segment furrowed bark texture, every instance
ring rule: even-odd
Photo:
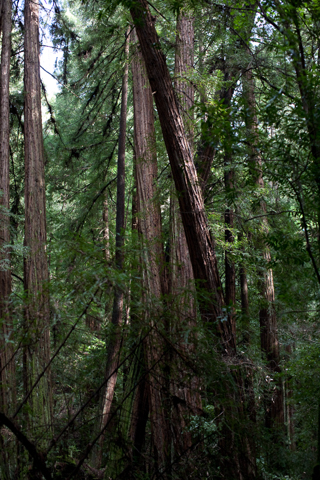
[[[163,469],[167,464],[169,456],[170,437],[169,433],[168,414],[165,404],[164,394],[166,387],[163,383],[163,367],[161,359],[165,346],[161,338],[155,330],[163,330],[163,319],[155,322],[153,318],[159,318],[163,309],[162,296],[167,290],[165,274],[163,247],[161,237],[161,216],[156,183],[157,179],[157,164],[152,93],[146,73],[144,61],[137,44],[132,65],[134,116],[134,140],[136,164],[137,191],[139,218],[139,231],[141,244],[142,284],[143,291],[142,296],[146,314],[145,322],[147,328],[154,327],[144,343],[145,362],[149,369],[155,362],[157,366],[148,374],[148,406],[150,414],[152,442],[154,449],[155,466],[157,470]],[[146,403],[145,394],[146,386],[142,385],[139,391],[139,408],[141,413],[141,405]],[[138,42],[135,30],[133,36],[134,41]],[[142,418],[137,424],[141,431]],[[144,392],[140,392],[143,386]]]
[[[12,4],[11,0],[3,0],[2,6],[1,19],[3,27],[1,59],[0,82],[0,191],[0,301],[0,406],[3,412],[8,412],[10,408],[14,408],[15,400],[15,371],[13,355],[13,344],[8,342],[12,340],[12,320],[9,305],[9,297],[11,293],[11,281],[10,258],[9,250],[4,246],[8,246],[10,242],[10,220],[8,214],[2,212],[1,208],[4,207],[8,212],[9,208],[9,165],[10,161],[9,142],[10,131],[9,118],[9,91],[10,69],[11,45],[11,16]]]
[[[125,65],[122,83],[122,97],[120,119],[120,125],[118,155],[117,175],[116,234],[116,250],[115,254],[116,268],[121,272],[123,268],[124,254],[125,201],[125,161],[126,139],[127,106],[128,90],[128,79],[129,65],[128,61],[129,53],[129,28],[126,33],[125,54]],[[110,337],[107,354],[106,378],[110,377],[107,383],[104,393],[102,403],[102,410],[100,424],[100,430],[104,429],[110,417],[111,410],[118,374],[118,368],[120,361],[120,354],[122,339],[121,330],[123,311],[124,293],[121,286],[116,286],[115,289],[112,316],[112,326],[113,330]],[[94,462],[97,468],[101,466],[105,434],[102,434],[99,440],[98,451],[95,457]]]
[[[44,156],[42,130],[39,50],[39,5],[38,1],[25,0],[25,42],[24,47],[25,63],[24,84],[25,106],[24,114],[25,118],[24,134],[25,146],[25,239],[24,244],[29,250],[24,262],[24,283],[27,299],[25,311],[26,343],[24,351],[24,376],[26,393],[50,359],[50,321],[48,287],[49,278],[46,251],[46,212],[45,195]],[[33,427],[41,425],[46,428],[51,427],[52,413],[52,406],[50,373],[46,372],[42,379],[32,394],[30,402],[34,418]]]
[[[15,408],[16,397],[15,370],[13,335],[13,327],[10,306],[11,282],[10,255],[8,247],[10,242],[10,220],[8,215],[9,207],[9,169],[10,159],[9,142],[10,134],[9,111],[9,90],[11,46],[11,18],[12,4],[11,0],[3,0],[0,4],[2,31],[2,40],[0,82],[0,410],[5,413],[10,413],[11,409]],[[16,465],[16,445],[12,438],[3,431],[0,431],[0,475],[4,478],[11,478]],[[3,207],[8,212],[2,212]]]
[[[174,311],[173,323],[171,327],[171,332],[178,349],[186,356],[194,354],[195,348],[191,340],[187,345],[183,340],[186,329],[194,329],[197,321],[196,296],[193,273],[187,242],[181,218],[178,199],[174,186],[172,186],[170,200],[170,250],[169,291],[172,299]],[[199,379],[195,377],[193,372],[190,372],[180,357],[175,356],[171,363],[171,393],[173,401],[172,410],[172,427],[174,438],[175,451],[179,456],[191,454],[192,437],[187,427],[189,417],[199,412],[201,408],[200,385]],[[194,87],[186,78],[194,63],[194,19],[183,12],[178,15],[175,60],[175,88],[179,101],[181,114],[185,122],[190,147],[193,151],[193,113],[191,109],[194,104]],[[186,462],[184,457],[183,461],[186,468],[190,469]]]
[[[236,350],[235,342],[229,322],[220,322],[224,300],[213,243],[209,230],[205,212],[202,194],[193,160],[192,152],[185,132],[182,118],[179,112],[177,101],[172,85],[170,76],[154,25],[154,20],[150,14],[146,0],[139,0],[131,10],[132,17],[135,22],[142,53],[144,58],[150,83],[156,103],[164,139],[169,158],[179,200],[179,205],[193,269],[194,277],[198,283],[200,307],[203,318],[211,323],[221,340],[222,347],[225,352],[232,355]],[[205,289],[211,300],[201,301],[200,289]]]
[[[132,406],[128,431],[128,437],[131,443],[131,447],[129,451],[130,459],[125,469],[126,477],[131,480],[137,477],[141,467],[143,472],[143,455],[142,453],[145,441],[146,427],[149,415],[149,394],[148,381],[146,373],[146,356],[145,354],[146,342],[142,342],[135,354],[133,361],[130,367],[131,385],[135,382],[139,382],[133,394]],[[137,178],[136,169],[135,150],[134,153],[133,170],[134,182],[134,186],[132,198],[132,231],[138,234],[139,226],[139,202],[137,188]],[[135,300],[138,304],[141,298],[138,292],[136,298],[131,298],[132,303],[131,312],[131,325],[136,328],[139,336],[141,330],[140,317],[136,307]],[[132,31],[132,40],[136,43],[136,34]],[[139,276],[141,275],[141,261],[138,266]]]
[[[206,321],[211,322],[212,327],[219,338],[223,354],[227,354],[232,359],[236,351],[236,344],[229,321],[221,322],[224,301],[213,243],[208,227],[203,201],[190,147],[179,110],[164,56],[155,30],[154,23],[145,0],[139,0],[131,10],[132,17],[135,22],[138,36],[148,75],[156,103],[165,143],[171,166],[172,173],[178,194],[180,210],[189,250],[195,279],[205,291],[207,296],[206,302],[202,300],[200,288],[198,292],[198,296],[202,317]],[[243,424],[246,418],[246,413],[243,407],[243,382],[241,374],[234,370],[224,382],[224,398],[226,394],[234,406],[228,405],[225,410],[226,428],[232,435],[233,424]],[[241,437],[237,435],[235,461],[221,462],[221,467],[230,478],[248,479],[254,478],[254,474],[249,469],[247,454],[249,446],[247,436]],[[232,387],[236,384],[237,388]]]

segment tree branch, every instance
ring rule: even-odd
[[[29,453],[33,460],[34,468],[42,473],[46,480],[52,480],[50,469],[46,466],[45,459],[45,455],[37,450],[34,444],[29,441],[29,440],[21,431],[10,418],[9,418],[2,412],[0,412],[0,426],[4,425],[14,434],[17,439],[26,449]]]

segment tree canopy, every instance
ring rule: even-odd
[[[320,307],[320,5],[318,0],[253,1],[103,0],[50,2],[0,0],[1,61],[0,89],[0,477],[4,479],[199,479],[258,480],[320,478],[320,335],[318,322]],[[58,92],[52,93],[40,79],[39,54],[58,56],[50,74],[59,84]]]

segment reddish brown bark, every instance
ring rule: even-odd
[[[236,351],[236,344],[229,319],[222,323],[224,302],[213,242],[209,231],[201,192],[193,160],[192,154],[171,82],[169,73],[154,26],[154,20],[150,14],[146,0],[138,0],[132,8],[131,13],[135,22],[141,48],[146,65],[148,75],[156,103],[165,143],[178,196],[181,215],[185,232],[195,279],[198,283],[198,299],[203,320],[208,321],[219,338],[223,353],[231,359]],[[242,376],[235,372],[229,382],[224,383],[225,393],[231,399],[237,396],[234,404],[235,408],[228,406],[225,411],[227,432],[232,434],[228,422],[242,423],[246,416],[243,407],[243,385]],[[233,455],[237,460],[232,461],[228,459],[226,463],[220,462],[225,474],[230,474],[239,478],[253,478],[248,460],[240,461],[243,457],[247,458],[248,445],[247,436],[242,437],[238,436]],[[201,289],[205,291],[206,301],[202,300]],[[239,468],[247,468],[240,477]],[[237,385],[238,393],[232,389],[233,384]],[[228,446],[230,452],[230,442]]]
[[[145,425],[144,416],[141,407],[145,403],[146,387],[148,392],[148,406],[150,417],[152,442],[154,449],[155,468],[160,471],[167,465],[169,457],[170,437],[168,419],[168,413],[165,408],[165,398],[164,394],[167,389],[163,382],[162,361],[164,346],[161,336],[157,334],[156,329],[163,330],[163,325],[157,326],[156,320],[163,310],[162,296],[167,292],[163,247],[161,239],[161,216],[156,183],[157,177],[157,164],[152,93],[147,77],[143,58],[137,44],[132,65],[134,116],[134,143],[135,153],[139,223],[138,221],[141,246],[142,298],[144,305],[144,321],[146,328],[151,328],[150,333],[143,345],[144,353],[144,361],[148,369],[152,369],[147,378],[148,385],[140,385],[138,392],[139,401],[134,404],[140,413],[140,419],[137,423],[134,438],[138,441],[142,434],[141,426]],[[133,35],[134,42],[138,41],[134,30]]]
[[[180,209],[193,269],[194,277],[198,283],[198,287],[205,290],[210,298],[204,301],[199,290],[200,307],[203,318],[210,323],[220,338],[223,350],[227,353],[233,355],[236,350],[235,339],[229,322],[221,322],[224,300],[213,243],[209,229],[204,207],[203,199],[190,147],[179,110],[166,62],[155,30],[154,21],[150,13],[146,0],[139,0],[131,9],[132,18],[135,22],[140,45],[145,62],[149,79],[156,103],[164,139],[171,166],[173,177],[178,195]]]
[[[2,34],[1,65],[0,70],[0,410],[4,413],[10,413],[15,408],[16,398],[15,366],[13,336],[13,325],[10,307],[11,281],[10,256],[9,250],[10,238],[9,197],[9,140],[10,134],[9,111],[9,92],[11,45],[11,18],[12,4],[11,0],[3,0],[0,4],[0,19]],[[4,478],[9,478],[16,465],[16,445],[11,437],[1,428],[0,435],[0,469]]]
[[[42,132],[41,105],[40,72],[39,57],[40,53],[39,42],[39,5],[38,1],[25,0],[25,35],[24,54],[25,62],[24,85],[25,107],[24,111],[25,123],[24,129],[25,155],[25,245],[29,250],[24,262],[24,283],[27,300],[25,311],[26,340],[27,344],[24,351],[25,383],[26,392],[50,360],[50,320],[48,286],[49,277],[46,250],[46,214],[43,141]],[[52,406],[50,373],[48,371],[33,392],[30,401],[31,406],[35,420],[34,427],[38,424],[46,428],[52,424]]]
[[[9,166],[10,162],[9,143],[10,132],[9,117],[9,91],[10,69],[11,45],[11,13],[12,5],[11,0],[6,0],[1,3],[2,8],[1,15],[1,21],[3,30],[2,41],[1,62],[0,79],[0,407],[3,412],[8,412],[10,407],[14,408],[15,400],[15,371],[13,355],[12,332],[13,326],[10,312],[9,299],[11,292],[11,281],[10,258],[9,250],[10,236],[9,201]],[[5,210],[3,214],[1,210],[3,206]]]
[[[181,218],[177,196],[174,188],[172,188],[170,200],[170,251],[169,290],[172,300],[174,312],[173,323],[170,328],[178,349],[187,357],[194,352],[194,345],[192,341],[192,332],[188,345],[183,340],[185,329],[195,329],[197,319],[196,296],[193,273],[187,242]],[[176,454],[186,457],[191,451],[192,437],[187,427],[189,417],[201,411],[200,384],[199,379],[191,372],[179,357],[175,356],[171,363],[171,393],[173,401],[172,410],[172,427],[174,438],[174,445]],[[180,111],[184,119],[190,147],[193,151],[193,123],[194,88],[190,81],[186,78],[193,68],[194,60],[194,19],[183,11],[178,15],[177,26],[176,48],[175,59],[175,88],[179,99]],[[188,468],[185,457],[183,461],[186,469]]]
[[[125,473],[128,479],[135,478],[139,473],[140,466],[143,462],[142,452],[145,441],[146,427],[149,415],[149,398],[150,394],[148,386],[148,382],[145,365],[145,342],[142,342],[135,355],[133,365],[129,368],[133,368],[132,378],[132,382],[138,382],[134,395],[131,414],[129,432],[129,438],[131,442],[130,461],[125,470]],[[134,180],[134,186],[132,198],[132,231],[137,234],[140,229],[139,224],[139,202],[137,186],[136,162],[134,152],[133,172]],[[136,299],[132,299],[133,303],[131,309],[131,321],[133,326],[135,326],[139,332],[141,328],[139,315],[136,314],[135,300],[140,303],[141,298],[138,294]],[[136,42],[136,34],[132,33],[132,39]],[[139,263],[138,270],[141,276],[141,263]]]

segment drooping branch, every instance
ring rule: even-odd
[[[52,480],[50,469],[46,465],[45,459],[45,455],[41,452],[37,450],[36,446],[30,441],[13,421],[2,412],[0,412],[0,427],[4,425],[14,434],[17,439],[26,449],[29,453],[33,460],[34,468],[42,473],[46,480]]]

